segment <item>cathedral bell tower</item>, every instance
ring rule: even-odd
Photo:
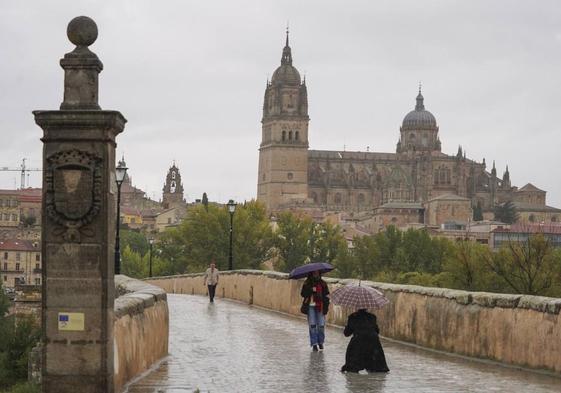
[[[184,197],[184,191],[179,170],[175,163],[169,168],[164,185],[163,190],[163,194],[162,203],[164,208],[166,209],[174,207],[179,207],[185,204]]]
[[[307,176],[308,166],[308,125],[309,121],[308,112],[307,91],[305,81],[301,81],[299,72],[292,64],[292,58],[287,29],[286,43],[282,53],[281,64],[274,72],[271,81],[267,81],[264,99],[262,125],[262,139],[259,151],[259,162],[257,199],[263,203],[269,211],[273,211],[284,205],[297,203],[305,201],[308,196]]]

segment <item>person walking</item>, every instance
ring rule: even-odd
[[[204,285],[208,287],[208,293],[211,303],[213,303],[215,295],[216,287],[219,281],[219,271],[215,265],[214,260],[212,260],[204,275]]]
[[[357,373],[365,368],[367,372],[389,372],[384,353],[379,337],[379,329],[375,315],[370,313],[365,309],[360,309],[349,316],[344,332],[345,337],[352,336],[346,351],[345,362],[341,369],[342,372],[352,372]]]
[[[321,277],[320,271],[315,271],[308,275],[303,285],[301,292],[303,299],[301,310],[307,316],[309,331],[310,344],[314,352],[324,349],[325,333],[325,317],[329,308],[329,290],[326,282]]]

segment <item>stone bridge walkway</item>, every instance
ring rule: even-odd
[[[222,299],[216,299],[214,304],[209,304],[206,297],[183,295],[168,295],[170,311],[170,355],[159,366],[129,387],[128,393],[169,392],[228,392],[382,392],[386,393],[401,392],[431,393],[442,392],[505,392],[512,393],[525,392],[540,393],[561,391],[561,379],[529,372],[434,353],[393,342],[382,341],[391,372],[387,374],[343,374],[338,371],[343,363],[347,341],[339,328],[327,328],[326,351],[317,353],[310,352],[305,321]]]

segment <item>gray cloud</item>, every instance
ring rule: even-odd
[[[34,124],[31,109],[57,109],[62,97],[62,72],[57,61],[72,48],[65,36],[66,25],[72,17],[84,14],[95,18],[101,34],[92,48],[106,65],[100,77],[100,105],[105,109],[119,109],[130,122],[118,141],[118,153],[124,152],[134,182],[159,199],[166,170],[174,158],[182,171],[187,196],[192,201],[206,191],[212,200],[247,199],[255,197],[261,110],[265,81],[279,64],[286,21],[290,20],[294,65],[307,76],[310,108],[310,144],[313,149],[336,149],[394,151],[402,118],[413,106],[419,79],[423,82],[425,105],[437,117],[444,152],[454,153],[460,143],[472,159],[496,160],[499,175],[508,163],[513,183],[521,187],[528,181],[548,191],[548,203],[561,207],[561,184],[557,172],[561,142],[557,117],[561,94],[561,9],[555,1],[379,1],[196,1],[95,1],[61,0],[54,2],[3,2],[0,6],[0,87],[0,128],[3,134],[0,166],[17,166],[24,156],[33,167],[41,164],[41,130]],[[0,188],[13,187],[15,173],[0,173]],[[32,173],[31,185],[40,186],[40,176]]]

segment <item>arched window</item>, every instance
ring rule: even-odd
[[[175,171],[172,171],[172,177],[171,175],[172,179],[174,179],[176,178],[176,174]]]
[[[316,193],[314,192],[312,192],[311,195],[312,198],[315,204],[316,203],[318,202],[318,197]]]
[[[361,193],[358,196],[358,203],[359,205],[363,205],[365,202],[365,195]]]
[[[292,131],[289,131],[288,135],[289,137],[289,141],[293,140],[292,139]]]
[[[299,139],[299,131],[295,131],[295,140],[298,141]]]
[[[551,222],[558,222],[558,217],[554,215],[554,216],[551,217]]]
[[[530,222],[534,223],[536,220],[534,214],[530,214],[529,219]]]
[[[292,180],[293,178],[293,173],[289,172],[287,175],[288,180]]]
[[[437,185],[447,185],[451,184],[451,173],[450,169],[445,166],[440,166],[439,168],[434,171],[434,184]]]
[[[286,131],[282,131],[282,141],[285,141],[286,139]]]
[[[340,193],[336,193],[334,199],[335,204],[341,204],[342,198],[341,199],[341,195]]]

